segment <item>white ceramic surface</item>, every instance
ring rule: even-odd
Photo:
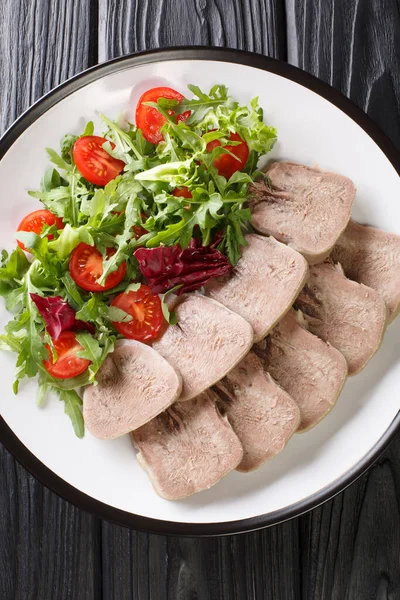
[[[54,398],[42,410],[35,406],[35,382],[23,383],[17,398],[12,392],[15,355],[0,353],[0,375],[1,381],[0,412],[10,427],[27,448],[43,463],[72,486],[109,505],[135,514],[162,520],[195,523],[211,523],[240,520],[282,509],[316,494],[356,465],[384,434],[399,410],[400,354],[400,318],[389,327],[380,351],[361,374],[348,381],[335,408],[322,423],[308,433],[294,436],[282,454],[252,474],[232,473],[211,490],[179,502],[168,502],[158,497],[135,459],[135,453],[127,436],[114,441],[99,441],[87,433],[82,441],[75,437],[69,420],[63,413],[63,405]],[[48,163],[44,147],[58,148],[60,139],[66,132],[80,133],[85,122],[100,112],[116,118],[132,96],[157,83],[169,85],[184,93],[187,83],[195,83],[206,90],[215,83],[225,83],[234,97],[245,103],[258,94],[267,121],[278,128],[279,140],[271,156],[322,167],[347,175],[355,182],[358,192],[353,215],[356,219],[400,234],[400,182],[396,171],[374,141],[340,109],[310,90],[280,76],[250,67],[224,62],[178,60],[133,67],[104,77],[77,90],[42,115],[19,137],[0,162],[2,197],[0,203],[0,245],[12,249],[16,226],[25,214],[39,207],[39,203],[27,195],[27,190],[38,188],[41,176]],[[2,328],[9,318],[1,301],[0,324]]]

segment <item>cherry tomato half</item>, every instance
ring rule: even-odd
[[[168,87],[155,87],[145,92],[139,99],[136,109],[136,124],[138,128],[142,130],[143,135],[147,141],[157,144],[163,140],[163,136],[160,130],[167,120],[163,115],[154,108],[143,104],[143,102],[157,102],[158,98],[172,99],[180,102],[185,98],[180,93]],[[187,111],[178,115],[176,121],[186,121],[190,115],[192,111]],[[173,115],[174,113],[171,109],[168,114]]]
[[[119,175],[125,167],[124,162],[111,156],[102,146],[107,141],[105,138],[97,136],[85,136],[77,139],[73,147],[72,155],[77,168],[83,177],[90,183],[100,186],[104,186]],[[111,143],[113,149],[116,144]]]
[[[36,233],[38,236],[42,231],[43,227],[46,225],[51,226],[56,224],[58,230],[64,228],[64,224],[61,218],[56,216],[47,209],[41,209],[28,214],[23,220],[22,220],[17,229],[17,231],[30,232]],[[24,250],[28,251],[22,242],[17,241],[18,245]],[[51,234],[47,236],[50,241],[55,237]]]
[[[247,162],[249,155],[249,149],[247,143],[236,133],[230,133],[230,141],[241,142],[240,144],[234,146],[226,145],[223,147],[225,148],[236,156],[240,160],[237,160],[229,154],[222,154],[214,160],[214,165],[218,170],[219,174],[223,176],[228,180],[235,172],[244,168]],[[220,140],[213,140],[207,144],[207,151],[210,152],[216,147],[221,145]]]
[[[190,190],[186,187],[178,187],[173,190],[172,195],[176,197],[192,198],[192,194]]]
[[[149,287],[143,284],[138,290],[120,294],[113,300],[112,305],[121,309],[133,317],[131,321],[126,323],[116,322],[113,323],[114,327],[123,335],[127,338],[142,341],[147,341],[157,337],[163,324],[163,315],[160,297],[152,294]]]
[[[120,263],[118,269],[108,275],[103,286],[96,282],[103,273],[103,259],[102,255],[96,248],[84,243],[80,243],[73,251],[70,258],[69,267],[70,274],[79,287],[85,290],[95,292],[105,291],[114,287],[120,283],[126,273],[126,263]],[[115,253],[115,249],[107,249],[107,258]]]
[[[81,344],[77,341],[76,335],[71,331],[63,331],[53,343],[58,357],[54,363],[51,350],[47,343],[46,347],[49,353],[49,359],[43,362],[45,368],[53,377],[61,379],[66,379],[78,376],[87,369],[91,361],[87,359],[77,356],[78,352],[84,349]]]

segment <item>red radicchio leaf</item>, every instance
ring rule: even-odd
[[[35,304],[39,312],[44,319],[46,324],[46,328],[48,332],[53,339],[57,339],[62,331],[71,329],[75,322],[75,311],[70,307],[68,303],[58,296],[54,297],[42,297],[37,294],[30,293],[31,298]]]
[[[196,290],[202,287],[209,279],[224,275],[232,269],[227,257],[218,250],[209,246],[202,247],[198,240],[192,239],[188,248],[183,251],[179,245],[166,247],[162,246],[154,249],[139,248],[134,254],[139,263],[139,268],[148,281],[150,287],[153,294],[163,293],[179,285],[183,286],[176,291],[177,295]]]

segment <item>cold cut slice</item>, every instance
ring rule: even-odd
[[[328,256],[338,238],[348,224],[356,191],[354,184],[345,176],[290,162],[275,162],[266,170],[271,186],[266,182],[253,184],[250,202],[252,209],[251,225],[260,233],[271,235],[303,254],[311,264],[318,263]]]
[[[97,375],[98,385],[90,385],[85,388],[83,398],[83,414],[87,429],[95,436],[101,439],[112,439],[128,433],[149,421],[172,404],[180,395],[182,386],[180,377],[169,363],[158,353],[149,346],[133,340],[125,340],[117,343],[114,352],[107,356]]]
[[[146,470],[157,493],[164,498],[171,500],[177,500],[213,486],[224,476],[236,467],[242,459],[243,451],[240,441],[225,418],[221,416],[216,407],[216,397],[210,390],[187,402],[178,402],[147,424],[132,433],[134,443],[139,451],[138,459],[142,467]]]
[[[217,404],[221,413],[226,415],[233,429],[237,435],[243,447],[243,459],[237,467],[238,471],[247,472],[255,469],[281,452],[292,435],[297,429],[300,423],[300,412],[297,404],[282,388],[277,385],[269,374],[264,372],[261,362],[254,353],[250,352],[244,359],[219,382],[213,387],[219,397]]]
[[[357,282],[375,289],[386,302],[389,322],[397,316],[400,310],[400,236],[372,227],[361,225],[351,220],[346,229],[337,242],[331,255],[332,260],[341,264],[347,277]]]
[[[313,427],[325,417],[335,404],[347,377],[347,367],[346,360],[340,352],[308,331],[298,323],[295,312],[291,310],[279,323],[265,340],[254,345],[254,350],[260,359],[265,370],[269,372],[275,380],[297,403],[300,409],[301,417],[299,432],[305,431]]]
[[[387,316],[385,303],[376,291],[368,287],[350,280],[345,277],[341,268],[329,259],[322,264],[311,267],[308,282],[296,300],[295,307],[302,311],[310,331],[339,350],[346,357],[349,375],[354,375],[364,368],[367,363],[379,348],[384,334]]]
[[[249,323],[239,316],[215,301],[200,295],[193,294],[185,297],[175,308],[178,321],[177,325],[169,326],[163,336],[153,344],[153,348],[163,356],[181,374],[183,385],[180,401],[189,400],[199,395],[223,377],[247,354],[251,347],[253,339],[253,331]]]
[[[252,234],[245,237],[249,245],[244,247],[242,256],[233,272],[223,277],[210,280],[205,287],[205,293],[225,306],[245,318],[253,327],[255,341],[262,340],[291,306],[304,284],[308,273],[307,261],[297,252],[274,239]]]

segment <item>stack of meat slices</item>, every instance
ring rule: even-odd
[[[400,311],[400,237],[349,220],[356,192],[353,182],[344,176],[289,162],[275,162],[267,169],[265,180],[253,185],[249,198],[253,227],[257,233],[247,235],[247,245],[236,268],[225,277],[208,281],[203,294],[193,293],[180,298],[175,308],[178,319],[152,347],[133,341],[121,341],[99,371],[98,385],[86,388],[84,394],[84,416],[88,430],[100,439],[111,439],[130,432],[137,450],[139,462],[148,473],[156,491],[166,499],[178,499],[211,487],[233,469],[244,472],[251,471],[281,452],[294,432],[306,431],[317,424],[333,407],[348,376],[359,372],[379,348],[387,325]]]

